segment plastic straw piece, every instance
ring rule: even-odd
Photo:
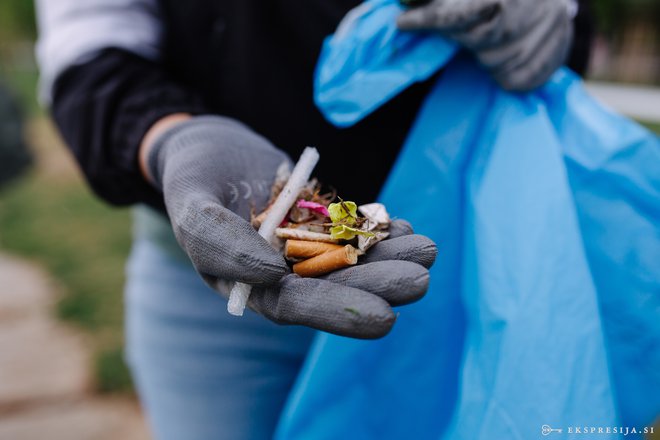
[[[294,168],[288,181],[272,206],[268,215],[259,228],[258,233],[272,245],[276,248],[276,241],[275,230],[287,214],[298,198],[299,193],[306,185],[309,180],[310,176],[320,157],[318,151],[313,147],[306,147]],[[230,293],[228,304],[228,312],[233,315],[238,316],[242,316],[250,295],[252,286],[248,284],[237,282],[234,286]]]

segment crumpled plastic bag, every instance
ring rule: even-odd
[[[602,106],[586,93],[579,78],[567,69],[558,71],[546,85],[530,94],[504,92],[473,61],[439,36],[398,32],[394,20],[400,9],[393,0],[366,1],[345,19],[335,36],[327,40],[317,68],[316,101],[326,117],[340,127],[355,123],[410,84],[429,77],[443,66],[444,70],[421,109],[380,197],[392,215],[410,220],[417,232],[431,237],[439,246],[438,258],[432,270],[430,291],[421,302],[403,308],[391,334],[378,341],[358,341],[325,334],[318,336],[281,419],[276,438],[289,440],[344,439],[543,439],[543,427],[562,429],[562,438],[593,438],[599,434],[569,434],[577,428],[629,429],[644,430],[660,412],[660,142],[657,136]]]

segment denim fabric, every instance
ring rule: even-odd
[[[242,317],[230,316],[226,310],[226,300],[205,285],[189,263],[173,250],[173,238],[162,233],[164,229],[158,225],[158,214],[141,211],[136,218],[136,235],[127,270],[127,282],[125,294],[126,314],[127,359],[133,374],[141,401],[156,439],[212,439],[251,440],[271,438],[281,410],[298,372],[314,333],[308,328],[279,326],[249,311]]]

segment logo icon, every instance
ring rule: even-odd
[[[542,435],[546,436],[553,432],[561,433],[563,429],[559,428],[551,428],[549,425],[545,424],[543,426],[542,424],[541,431]]]

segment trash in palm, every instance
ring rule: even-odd
[[[279,249],[283,247],[285,258],[292,263],[293,271],[300,276],[307,277],[319,276],[357,263],[359,257],[375,244],[389,236],[390,217],[382,204],[375,203],[359,206],[350,201],[344,201],[333,193],[321,194],[321,186],[316,179],[310,179],[312,171],[320,157],[316,149],[307,147],[294,168],[289,174],[288,167],[281,167],[277,174],[269,203],[263,212],[253,215],[252,223],[270,244]],[[241,317],[251,291],[251,286],[237,282],[230,293],[228,312]]]

